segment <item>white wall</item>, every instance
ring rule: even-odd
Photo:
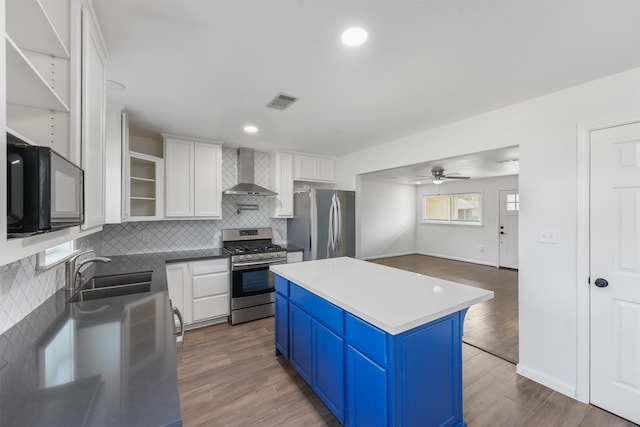
[[[499,261],[499,241],[498,237],[499,209],[499,190],[518,189],[518,176],[508,176],[492,178],[456,182],[449,181],[439,185],[422,185],[417,188],[416,196],[416,213],[418,221],[416,233],[416,251],[419,253],[464,261],[497,266]],[[480,192],[482,196],[482,210],[483,226],[421,223],[423,200],[424,195],[465,193],[467,192]]]
[[[498,110],[400,139],[337,159],[338,184],[344,189],[355,188],[357,174],[514,145],[520,145],[519,189],[522,200],[520,214],[519,323],[520,327],[519,372],[570,396],[576,396],[578,350],[577,346],[576,295],[577,282],[576,201],[577,177],[577,126],[582,124],[605,123],[632,117],[640,117],[640,67],[632,70]],[[552,229],[558,238],[558,244],[550,245],[537,242],[540,228]]]
[[[357,199],[360,225],[360,237],[356,245],[356,257],[364,259],[410,254],[415,252],[416,217],[414,208],[416,192],[415,186],[390,183],[362,177]]]

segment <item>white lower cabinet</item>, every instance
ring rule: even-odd
[[[209,260],[167,264],[166,269],[169,294],[173,304],[182,312],[185,325],[189,329],[214,323],[226,321],[230,309],[229,290],[229,262],[227,258]]]
[[[287,263],[291,263],[302,262],[303,260],[303,256],[304,252],[302,250],[300,251],[287,252]]]

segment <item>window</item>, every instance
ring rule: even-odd
[[[75,240],[72,240],[45,250],[45,251],[38,253],[37,258],[37,270],[45,270],[61,263],[77,252],[75,244]]]
[[[481,225],[482,221],[481,212],[481,193],[466,193],[468,194],[428,195],[423,197],[423,222],[445,223],[452,224],[470,224]]]
[[[506,204],[507,211],[519,211],[519,194],[507,194],[507,206]]]

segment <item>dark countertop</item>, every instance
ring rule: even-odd
[[[173,315],[169,307],[165,263],[227,257],[220,249],[192,251],[113,256],[110,263],[96,265],[95,276],[153,270],[151,292],[66,304],[69,295],[63,288],[48,299],[26,317],[0,336],[0,423],[3,427],[16,426],[182,426],[176,367],[176,348]]]
[[[279,245],[285,250],[288,252],[296,252],[303,251],[304,249],[293,245],[283,244]]]

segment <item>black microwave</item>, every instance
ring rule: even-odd
[[[7,237],[22,237],[69,227],[80,225],[84,222],[84,175],[83,170],[48,147],[32,145],[16,135],[7,132]]]

